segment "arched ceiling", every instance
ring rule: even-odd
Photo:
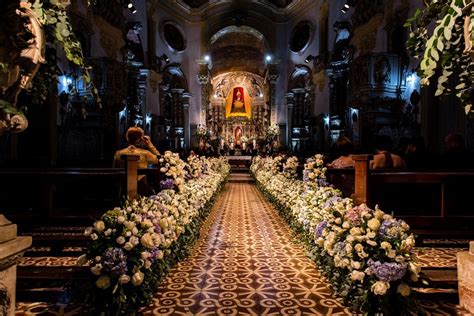
[[[268,50],[265,38],[260,32],[252,28],[243,26],[241,27],[230,26],[223,29],[212,36],[209,45],[209,53],[213,62],[212,73],[215,76],[224,72],[240,71],[244,71],[257,74],[263,76],[265,69],[264,58],[265,54]]]

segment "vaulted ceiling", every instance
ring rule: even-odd
[[[286,7],[296,0],[271,0],[265,1],[257,1],[264,4],[272,5],[276,7],[281,9]],[[205,5],[205,4],[209,4],[210,0],[183,0],[183,2],[191,8],[196,9],[197,9]]]

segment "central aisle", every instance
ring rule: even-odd
[[[292,242],[290,229],[273,208],[260,193],[253,183],[228,183],[216,202],[201,232],[201,237],[190,257],[173,268],[161,286],[151,305],[145,309],[144,314],[174,315],[187,314],[211,315],[222,314],[257,315],[264,314],[351,315],[330,293],[327,284],[322,279],[313,262],[305,256],[303,249]]]

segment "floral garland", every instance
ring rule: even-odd
[[[212,135],[211,131],[206,127],[208,126],[203,125],[199,125],[196,130],[196,137],[200,140],[204,140],[208,138]]]
[[[373,210],[364,205],[354,206],[351,199],[343,198],[339,190],[324,185],[310,186],[304,181],[286,178],[283,174],[273,172],[269,162],[272,158],[255,158],[250,168],[260,187],[281,213],[302,236],[312,253],[313,258],[327,278],[336,294],[344,299],[345,303],[355,312],[394,314],[404,314],[400,309],[413,307],[413,300],[410,296],[410,284],[418,279],[419,268],[411,251],[414,246],[414,238],[405,222],[396,219],[377,208]],[[313,157],[315,165],[320,165],[319,161],[323,157]]]
[[[299,164],[298,162],[298,158],[295,156],[291,156],[293,157],[289,157],[285,163],[283,165],[283,173],[287,179],[292,179],[297,177],[297,169]]]
[[[196,155],[190,155],[187,159],[187,165],[188,173],[191,178],[198,178],[198,177],[202,176],[203,168],[204,164],[200,157]]]
[[[303,181],[309,184],[316,184],[324,186],[327,185],[326,178],[326,173],[325,175],[327,169],[324,164],[324,156],[320,154],[317,154],[312,157],[308,158],[304,166],[303,177]]]
[[[159,157],[160,172],[164,175],[165,179],[160,181],[160,188],[163,190],[168,189],[172,189],[176,188],[180,192],[184,192],[185,188],[184,183],[185,183],[186,171],[185,173],[186,164],[180,159],[178,154],[170,151],[166,151],[163,156]]]
[[[211,158],[208,164],[212,166],[201,178],[191,179],[185,183],[186,191],[165,190],[152,197],[142,197],[138,200],[126,201],[124,207],[117,207],[105,213],[93,226],[86,229],[85,235],[90,237],[91,241],[85,253],[77,259],[79,265],[88,265],[93,275],[89,299],[90,304],[99,304],[108,309],[115,309],[113,313],[128,313],[148,304],[154,293],[157,284],[174,261],[181,259],[179,254],[184,253],[197,236],[199,223],[203,220],[215,195],[230,172],[230,166],[223,159]]]

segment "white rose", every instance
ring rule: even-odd
[[[384,281],[377,281],[377,282],[373,284],[371,288],[372,292],[376,295],[384,295],[390,287],[390,285],[388,282]]]
[[[117,218],[117,222],[120,224],[124,223],[125,221],[125,217],[123,216],[118,216]]]
[[[131,276],[125,275],[121,275],[118,280],[120,284],[125,284],[129,282],[131,278],[129,277]]]
[[[97,289],[98,288],[102,289],[106,289],[111,286],[109,285],[111,284],[110,279],[107,275],[103,275],[99,277],[99,278],[96,282]]]
[[[132,231],[131,231],[133,235],[137,235],[138,234],[138,230],[137,227],[133,227]]]
[[[96,221],[94,224],[94,228],[98,233],[102,233],[100,232],[104,231],[105,227],[105,223],[102,221]]]
[[[342,226],[344,229],[348,229],[350,227],[350,223],[346,221],[342,224]]]
[[[363,282],[365,275],[365,273],[363,272],[359,272],[361,271],[354,270],[353,272],[352,270],[351,276],[351,280],[356,280],[361,281]]]
[[[84,232],[84,235],[87,237],[91,235],[93,228],[91,227],[87,227]]]
[[[101,265],[100,263],[90,268],[91,272],[95,275],[100,275],[101,273],[102,267],[102,263]]]
[[[351,264],[352,268],[353,268],[357,270],[359,270],[361,266],[361,263],[357,261],[352,261]]]
[[[101,256],[96,256],[95,259],[96,262],[100,262],[101,260]]]
[[[140,270],[133,275],[131,281],[132,279],[132,283],[134,286],[138,286],[141,285],[144,279],[144,272],[143,274]]]
[[[360,228],[356,227],[354,227],[349,230],[351,231],[349,231],[352,236],[357,236],[361,234],[361,232]]]
[[[152,265],[151,261],[147,260],[146,260],[144,264],[145,269],[150,269],[151,265]]]
[[[381,224],[379,220],[377,218],[373,218],[368,221],[368,227],[373,231],[377,231],[379,228]]]
[[[131,236],[129,240],[130,243],[135,246],[139,244],[140,243],[140,239],[139,238],[135,236]]]
[[[130,242],[126,242],[124,246],[122,247],[126,250],[129,251],[134,248],[134,245]]]
[[[397,292],[401,294],[402,296],[406,296],[410,295],[411,290],[409,286],[405,283],[400,283],[397,288]]]
[[[80,257],[78,257],[77,261],[77,265],[81,266],[87,263],[87,258],[86,254],[81,255]]]
[[[151,255],[150,252],[145,251],[141,253],[141,259],[145,260],[149,258],[150,258]]]
[[[392,249],[392,245],[389,243],[385,241],[384,240],[381,244],[381,248],[385,250],[389,250]]]
[[[119,236],[118,238],[117,236],[116,242],[120,245],[124,244],[125,242],[125,238],[123,236]]]
[[[354,249],[358,252],[362,252],[364,249],[362,244],[356,244],[354,247]]]
[[[98,239],[98,235],[94,233],[93,232],[90,236],[92,240],[97,240]]]
[[[153,235],[150,233],[145,233],[141,238],[141,240],[140,241],[143,246],[149,248],[153,248],[155,246],[153,238]]]
[[[135,223],[131,221],[126,221],[125,223],[124,221],[124,225],[127,229],[131,230],[135,227]]]
[[[110,236],[112,232],[112,229],[108,228],[110,229],[105,230],[104,235],[106,236]]]

